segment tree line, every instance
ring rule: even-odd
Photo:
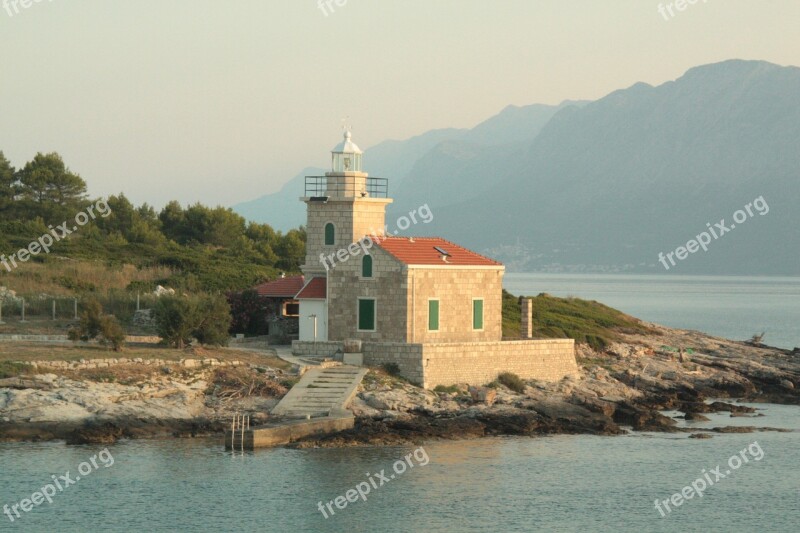
[[[282,272],[297,273],[304,259],[306,235],[303,227],[284,233],[275,231],[270,225],[249,222],[229,208],[204,206],[198,203],[184,207],[177,201],[168,202],[160,211],[145,203],[136,207],[121,193],[106,199],[112,214],[104,218],[99,217],[67,239],[56,244],[50,256],[55,256],[148,266],[161,265],[171,267],[174,273],[170,278],[152,282],[191,292],[223,292],[244,290],[262,281],[276,278]],[[47,232],[49,227],[70,219],[96,201],[88,197],[86,180],[68,168],[58,153],[39,153],[22,167],[16,170],[0,150],[0,252],[10,252],[26,246],[35,238]],[[54,258],[40,255],[35,260],[45,263]],[[138,286],[130,290],[154,288]]]

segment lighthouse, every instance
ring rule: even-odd
[[[392,201],[388,196],[388,179],[371,177],[362,169],[363,151],[353,142],[350,130],[345,130],[342,141],[331,152],[331,168],[324,176],[307,176],[305,183],[305,194],[300,200],[307,204],[307,239],[305,263],[302,269],[307,279],[326,275],[328,270],[319,257],[334,254],[368,235],[383,236],[386,208]]]

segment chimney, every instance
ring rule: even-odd
[[[521,298],[521,338],[526,339],[533,339],[533,303],[531,298]]]

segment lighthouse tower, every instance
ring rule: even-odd
[[[367,235],[382,236],[384,231],[386,206],[393,202],[388,196],[388,179],[371,177],[362,168],[363,153],[353,141],[351,132],[346,130],[342,141],[331,151],[331,170],[323,176],[306,176],[305,195],[299,199],[307,204],[307,238],[305,263],[302,268],[307,280],[315,277],[326,276],[327,268],[320,259],[321,255],[335,254]]]

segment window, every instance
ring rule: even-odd
[[[324,231],[324,241],[325,245],[335,245],[335,227],[333,223],[326,223]]]
[[[371,256],[365,255],[362,260],[362,274],[361,274],[363,278],[371,278],[373,275],[373,260]]]
[[[483,299],[473,299],[473,330],[483,330]]]
[[[376,315],[375,311],[376,307],[376,303],[375,299],[358,299],[358,331],[376,331],[375,323]]]
[[[428,331],[439,331],[439,300],[429,300],[428,319]]]
[[[299,302],[295,301],[284,301],[283,306],[282,315],[286,317],[299,317]]]

